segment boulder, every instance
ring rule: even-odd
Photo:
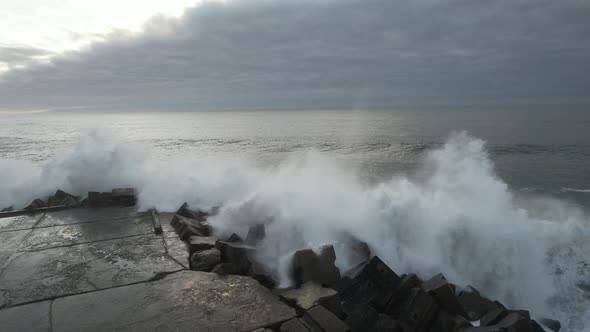
[[[78,201],[71,197],[67,197],[59,204],[62,206],[71,206],[79,204]]]
[[[539,320],[541,324],[545,325],[548,328],[552,331],[555,332],[559,332],[561,328],[561,324],[560,321],[547,318],[540,318]]]
[[[401,327],[406,331],[427,331],[433,323],[439,312],[439,308],[436,302],[432,296],[420,288],[413,288],[396,297],[394,304],[389,309],[388,314],[395,319],[397,319]]]
[[[446,279],[443,274],[438,274],[422,283],[422,288],[431,295],[432,295],[442,309],[443,307],[448,312],[454,315],[460,315],[467,319],[471,319],[466,312],[457,298],[453,289]]]
[[[251,265],[251,257],[254,255],[255,247],[246,244],[231,242],[217,241],[215,246],[221,253],[222,261],[226,263],[231,263],[235,268],[235,274],[247,275],[250,269]]]
[[[266,236],[265,225],[263,224],[259,224],[261,225],[257,225],[250,227],[245,240],[246,243],[254,245],[261,241]]]
[[[238,274],[238,267],[231,263],[219,263],[210,271],[219,275],[227,275]]]
[[[112,198],[113,204],[123,206],[134,206],[137,201],[136,194],[136,190],[133,188],[117,188],[112,190],[111,195],[112,193]]]
[[[191,270],[198,271],[209,272],[217,265],[221,262],[221,254],[219,250],[215,248],[210,249],[192,253],[190,261]]]
[[[356,305],[363,303],[367,303],[374,307],[380,313],[387,313],[388,306],[392,301],[401,283],[402,279],[393,271],[378,257],[374,256],[370,261],[357,267],[353,271],[349,271],[343,281],[338,288],[341,292],[343,299],[343,307],[346,313],[353,310]]]
[[[194,211],[189,208],[188,203],[185,202],[178,210],[175,214],[188,218],[195,219],[201,221],[205,221],[207,216],[207,213],[200,211]]]
[[[310,331],[303,323],[299,318],[294,318],[292,319],[287,321],[282,324],[279,331],[282,332],[308,332]]]
[[[191,235],[193,236],[189,236],[188,242],[189,252],[189,253],[192,257],[192,254],[199,251],[211,249],[215,247],[215,244],[218,239],[215,237],[210,237]]]
[[[339,283],[341,279],[339,270],[335,265],[335,260],[336,258],[333,246],[329,245],[322,248],[320,254],[318,255],[311,249],[298,250],[293,257],[293,266],[294,280],[300,285],[310,281],[316,282],[322,285],[330,287],[335,286]]]
[[[38,198],[34,200],[33,200],[31,204],[24,208],[26,210],[34,210],[46,207],[46,205],[44,201]]]
[[[172,225],[176,232],[183,241],[188,241],[190,236],[208,236],[210,232],[209,227],[201,222],[195,219],[185,217],[177,214],[172,219],[170,224]]]
[[[362,304],[358,306],[346,316],[345,324],[350,327],[351,332],[362,332],[366,331],[385,332],[401,332],[398,322],[386,315],[378,313],[374,308],[367,304]]]
[[[271,276],[271,272],[261,264],[255,261],[251,261],[251,264],[248,271],[248,275],[259,282],[262,285],[272,290],[276,285],[274,280]]]
[[[11,207],[2,208],[4,209],[0,210],[0,212],[9,212],[14,210],[13,206],[9,206]]]
[[[50,207],[56,206],[69,205],[73,205],[78,204],[79,199],[78,197],[61,190],[57,190],[54,195],[49,197],[47,205]]]
[[[457,298],[466,312],[469,316],[470,320],[479,320],[483,315],[492,310],[497,308],[504,307],[498,302],[494,302],[488,299],[481,295],[479,291],[473,287],[469,286],[458,293]]]
[[[335,315],[324,307],[318,305],[306,311],[303,316],[303,322],[309,327],[311,331],[336,332],[345,332],[350,331],[349,327]]]
[[[483,326],[491,326],[496,324],[509,314],[509,313],[506,309],[502,308],[495,308],[482,316],[480,320],[480,325]]]
[[[281,293],[280,296],[285,300],[303,310],[308,310],[317,305],[322,305],[329,310],[338,316],[342,316],[342,310],[340,306],[340,298],[337,292],[330,288],[326,288],[314,282],[309,282],[302,285],[301,288],[288,290]]]
[[[449,313],[445,310],[440,310],[429,331],[437,331],[443,332],[450,331],[459,331],[472,326],[470,322],[463,317],[459,315]]]
[[[242,240],[240,236],[235,233],[231,233],[233,234],[225,241],[228,242],[242,242]]]
[[[88,195],[87,202],[90,207],[104,207],[112,205],[112,193],[108,192],[88,192]]]

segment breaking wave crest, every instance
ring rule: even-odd
[[[292,157],[273,167],[261,168],[239,159],[219,159],[197,156],[181,156],[163,161],[151,156],[149,147],[119,140],[107,130],[91,131],[74,149],[38,167],[26,162],[0,160],[0,206],[23,206],[35,197],[46,195],[59,188],[79,194],[92,190],[109,190],[114,187],[132,186],[138,188],[140,206],[144,209],[155,207],[162,211],[174,211],[186,200],[192,207],[206,209],[221,204],[223,209],[209,221],[218,234],[245,234],[251,225],[270,220],[258,259],[273,271],[282,283],[288,283],[285,261],[298,249],[336,243],[339,267],[344,270],[353,263],[346,260],[345,243],[352,237],[368,243],[373,253],[378,255],[399,273],[416,272],[424,278],[441,271],[458,285],[473,285],[484,293],[513,307],[531,309],[534,315],[543,315],[561,319],[564,330],[577,331],[590,327],[590,294],[581,286],[590,285],[590,268],[583,258],[590,257],[588,219],[579,208],[553,199],[514,193],[495,173],[483,141],[462,133],[452,135],[445,144],[426,153],[422,166],[413,176],[397,176],[373,186],[364,184],[356,173],[316,151]]]

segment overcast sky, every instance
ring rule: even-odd
[[[0,110],[185,110],[283,108],[381,108],[398,105],[549,103],[590,103],[590,0],[315,0],[142,1],[138,0],[79,1],[67,0],[20,0],[1,2],[0,7]]]

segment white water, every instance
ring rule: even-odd
[[[209,220],[218,234],[236,232],[244,236],[250,225],[271,219],[259,258],[287,283],[285,270],[290,255],[299,248],[346,241],[350,234],[369,244],[373,253],[380,256],[398,273],[416,272],[425,279],[440,271],[458,285],[473,285],[485,294],[515,308],[529,309],[535,314],[561,319],[564,330],[579,331],[590,328],[588,297],[575,283],[590,283],[590,269],[583,260],[590,255],[588,219],[577,207],[547,198],[541,199],[530,196],[516,196],[496,174],[482,141],[464,134],[454,134],[442,148],[428,152],[420,169],[410,176],[402,175],[376,185],[366,186],[358,177],[359,170],[353,170],[317,152],[311,151],[304,155],[295,156],[272,168],[258,168],[243,160],[214,159],[197,156],[180,156],[162,162],[151,155],[149,147],[120,140],[107,130],[96,130],[91,132],[73,149],[39,167],[29,163],[6,160],[0,161],[0,206],[24,206],[34,197],[46,196],[58,188],[78,194],[93,190],[109,190],[114,187],[138,187],[140,206],[145,209],[155,207],[162,211],[174,211],[184,200],[196,208],[208,208],[222,203],[221,214]],[[336,246],[339,257],[338,264],[344,270],[350,263],[343,259],[345,245]]]

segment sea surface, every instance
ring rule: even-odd
[[[466,131],[469,135],[485,140],[487,150],[494,163],[497,174],[514,190],[555,196],[590,207],[590,109],[557,107],[540,109],[489,109],[447,110],[331,111],[276,111],[163,113],[50,113],[19,115],[0,115],[0,159],[17,159],[40,163],[77,144],[93,128],[109,128],[118,135],[130,141],[144,143],[152,148],[152,153],[162,159],[176,155],[198,156],[209,155],[234,156],[238,155],[263,165],[274,165],[289,156],[313,149],[358,169],[358,173],[369,182],[379,182],[395,174],[414,172],[425,152],[441,147],[453,132]]]

